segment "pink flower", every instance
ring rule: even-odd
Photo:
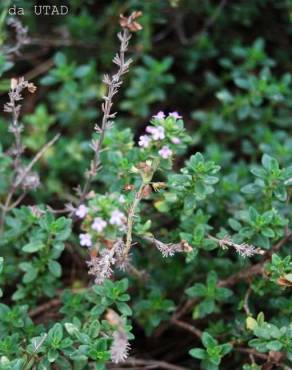
[[[138,145],[145,148],[149,147],[150,141],[151,143],[151,138],[147,135],[143,135],[141,136],[140,136],[138,144],[140,144]]]
[[[164,128],[161,126],[156,127],[152,126],[147,126],[146,128],[146,132],[150,133],[152,136],[154,140],[164,139],[165,135],[164,134]]]
[[[147,126],[146,128],[146,132],[150,133],[151,135],[154,131],[155,133],[156,128],[153,126]]]
[[[80,245],[83,246],[90,247],[92,246],[92,242],[91,235],[87,233],[83,234],[81,234],[79,235],[80,241]]]
[[[164,159],[168,159],[172,154],[172,150],[170,150],[168,146],[163,146],[161,150],[158,151],[160,152],[158,152],[160,156]]]
[[[165,117],[165,116],[164,112],[160,111],[155,115],[153,115],[153,118],[156,119],[164,119]]]
[[[181,116],[180,116],[178,112],[174,111],[174,112],[169,113],[169,116],[175,118],[175,119],[179,119],[183,117]]]
[[[102,232],[104,228],[105,228],[107,224],[106,221],[105,221],[101,218],[100,217],[96,217],[94,220],[94,221],[92,225],[92,229],[98,232]]]
[[[154,140],[163,140],[165,137],[165,132],[163,127],[161,126],[157,126],[159,127],[154,127],[153,131],[152,132],[152,136]]]
[[[75,213],[79,218],[83,218],[87,215],[88,211],[88,208],[83,204],[81,204],[77,209],[75,212]]]
[[[123,225],[124,219],[125,219],[124,212],[123,214],[120,210],[116,209],[111,213],[110,224],[114,225],[118,225],[119,226]]]
[[[171,138],[172,143],[175,144],[180,144],[181,140],[177,137],[172,137],[174,138]]]

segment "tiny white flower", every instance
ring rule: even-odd
[[[120,210],[116,209],[111,213],[110,224],[119,226],[123,225],[124,219],[125,219],[124,212],[123,214]]]
[[[165,116],[164,112],[160,111],[155,115],[153,115],[153,118],[156,119],[164,119],[165,117]]]
[[[178,112],[174,111],[176,112],[173,112],[169,113],[169,116],[174,117],[172,118],[179,119],[183,117],[181,116],[180,116]]]
[[[146,132],[150,133],[151,134],[157,129],[153,126],[147,126],[146,128]]]
[[[80,241],[80,245],[83,246],[90,247],[92,246],[92,242],[91,235],[87,233],[83,234],[81,234],[79,235]]]
[[[152,136],[154,140],[163,140],[165,137],[165,132],[163,127],[161,126],[159,126],[155,128],[154,129],[152,132]]]
[[[139,141],[138,143],[140,147],[144,147],[145,148],[149,147],[150,141],[151,143],[151,138],[147,135],[142,135],[141,137],[140,135]]]
[[[88,211],[88,208],[83,204],[81,204],[77,209],[75,212],[75,213],[79,218],[83,218],[87,215]]]
[[[160,152],[158,152],[160,156],[164,159],[168,159],[172,154],[172,150],[168,148],[170,147],[167,146],[163,146],[161,150],[158,151]]]
[[[103,230],[107,225],[106,221],[105,221],[101,218],[100,217],[96,217],[94,220],[93,224],[92,225],[92,229],[98,232],[102,232]]]
[[[171,140],[173,144],[180,144],[181,140],[177,137],[172,137]]]

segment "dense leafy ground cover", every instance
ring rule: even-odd
[[[290,0],[216,1],[175,0],[147,1],[115,1],[71,0],[67,16],[37,16],[33,14],[34,1],[17,1],[17,6],[24,8],[25,16],[9,17],[10,1],[2,1],[0,11],[0,91],[3,110],[0,120],[0,370],[51,369],[163,369],[176,370],[199,369],[213,370],[220,369],[267,370],[292,368],[291,288],[292,284],[291,233],[292,155],[291,24],[292,4]]]

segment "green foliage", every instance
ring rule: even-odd
[[[208,275],[207,280],[205,285],[201,283],[197,283],[191,287],[186,290],[186,294],[191,297],[198,297],[202,299],[200,303],[195,307],[193,314],[193,319],[200,318],[217,311],[216,302],[226,301],[232,295],[232,291],[226,288],[222,288],[217,286],[217,274],[212,270]]]
[[[292,265],[291,256],[287,255],[285,258],[281,258],[278,254],[273,254],[272,256],[271,263],[267,264],[266,269],[269,274],[270,274],[270,278],[273,282],[277,282],[280,278],[287,280],[288,284],[287,285],[292,282]]]
[[[75,312],[73,316],[65,318],[60,322],[55,323],[47,332],[43,331],[42,325],[35,325],[28,317],[27,312],[28,306],[16,306],[11,309],[3,303],[0,307],[1,317],[0,323],[1,331],[0,347],[1,365],[17,366],[12,368],[19,369],[18,364],[29,366],[38,363],[38,368],[50,367],[52,363],[59,368],[71,368],[70,362],[79,368],[84,368],[88,361],[94,360],[98,369],[105,369],[105,364],[110,358],[109,350],[111,342],[109,338],[115,327],[102,319],[102,315],[108,308],[116,306],[121,315],[129,315],[129,309],[126,303],[130,295],[123,293],[128,287],[128,280],[124,279],[114,283],[107,280],[103,287],[94,287],[76,294],[82,299],[87,311]],[[68,312],[66,308],[71,300],[66,291],[64,297],[65,305],[61,308],[61,312]],[[20,360],[9,360],[21,355],[21,352],[25,352],[25,356]],[[129,331],[131,327],[127,325],[125,330]],[[100,336],[100,333],[107,333],[107,336]],[[11,334],[17,329],[18,333]],[[129,338],[133,337],[128,333]]]
[[[256,338],[249,341],[250,346],[257,349],[257,351],[265,353],[265,352],[274,351],[278,352],[283,350],[287,353],[287,357],[291,360],[292,352],[292,335],[291,328],[287,327],[279,327],[275,325],[265,322],[255,322],[252,328],[253,333]]]
[[[222,357],[226,355],[232,350],[232,346],[228,343],[222,344],[218,344],[218,341],[211,336],[207,331],[202,334],[202,342],[205,348],[205,349],[198,348],[194,348],[189,351],[189,354],[193,357],[202,360],[202,368],[208,370],[217,370],[221,362]]]
[[[291,85],[291,1],[281,0],[276,2],[259,0],[241,2],[180,0],[142,1],[71,1],[67,16],[35,16],[32,11],[36,1],[18,0],[16,6],[25,8],[25,15],[18,17],[27,28],[32,43],[20,47],[18,52],[8,52],[17,42],[16,30],[8,24],[8,8],[12,3],[5,0],[0,3],[0,77],[1,107],[7,102],[12,77],[27,76],[38,87],[34,95],[24,90],[19,120],[24,148],[19,164],[15,156],[15,140],[9,112],[2,113],[0,121],[0,369],[7,370],[82,370],[111,368],[117,337],[123,340],[124,354],[145,362],[132,365],[137,368],[158,366],[155,360],[173,363],[184,368],[259,370],[265,368],[292,368],[291,294],[292,278],[291,242],[292,150],[291,127],[292,100]],[[101,133],[93,127],[101,124],[103,112],[99,105],[106,92],[103,75],[111,73],[113,56],[118,49],[119,14],[127,15],[135,9],[144,12],[138,20],[144,29],[132,35],[128,52],[133,60],[113,101],[117,116],[112,116],[103,141],[98,172],[92,179],[87,196],[80,201],[80,191],[88,175],[89,164],[93,157],[92,140],[99,140]],[[39,156],[29,175],[39,173],[41,186],[35,191],[23,186],[12,188],[24,169],[54,135],[60,132],[62,137]],[[124,259],[116,245],[127,241],[129,230],[129,213],[138,198],[133,215],[129,259]],[[240,253],[250,247],[251,255]]]
[[[135,304],[134,309],[135,315],[139,321],[139,322],[145,329],[146,334],[150,335],[153,331],[161,322],[168,319],[170,313],[174,311],[175,307],[173,301],[165,298],[161,292],[158,289],[154,288],[147,295],[145,299],[141,299]]]
[[[175,81],[173,75],[167,73],[171,67],[172,61],[172,57],[166,57],[160,62],[149,56],[145,56],[143,59],[143,66],[135,67],[132,72],[133,78],[132,76],[131,84],[127,90],[125,99],[121,104],[121,109],[128,111],[140,117],[145,117],[149,115],[150,111],[150,105],[155,102],[156,103],[164,100],[166,96],[165,91],[166,85],[173,84]]]
[[[289,187],[289,180],[292,175],[292,167],[281,169],[277,160],[274,158],[266,154],[264,154],[261,161],[263,168],[253,168],[251,171],[253,175],[257,177],[254,183],[246,185],[242,188],[242,192],[249,194],[263,194],[265,199],[271,202],[273,194],[279,201],[285,201],[287,198],[287,190],[285,189]]]
[[[181,174],[175,174],[170,176],[169,181],[169,185],[170,191],[165,194],[165,202],[159,203],[157,209],[167,212],[170,208],[166,204],[181,203],[183,208],[182,212],[189,214],[196,208],[198,202],[205,200],[208,195],[214,192],[214,188],[213,185],[217,183],[219,179],[215,176],[220,169],[221,168],[211,161],[206,161],[201,153],[196,153],[186,162],[186,166],[181,169]]]
[[[9,257],[11,245],[13,245],[18,255],[13,259],[13,263],[17,265],[17,271],[14,271],[9,268],[4,266],[3,279],[16,280],[21,276],[21,282],[17,285],[17,289],[12,296],[13,299],[19,301],[46,296],[51,297],[55,294],[59,279],[62,273],[62,268],[58,260],[65,247],[64,242],[69,236],[71,232],[71,220],[62,217],[55,219],[51,213],[47,212],[41,212],[41,217],[28,208],[24,207],[13,211],[14,215],[7,218],[8,227],[5,232],[1,241],[1,247],[8,259]]]

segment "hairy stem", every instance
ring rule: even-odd
[[[87,172],[87,176],[86,181],[80,195],[79,204],[84,201],[88,193],[91,184],[98,171],[100,164],[100,155],[106,131],[110,126],[111,120],[115,118],[116,113],[112,113],[113,102],[113,98],[118,92],[123,82],[122,77],[128,70],[131,60],[125,60],[125,54],[128,49],[128,44],[131,37],[131,34],[127,28],[123,28],[122,33],[117,34],[120,41],[120,47],[119,52],[112,61],[119,67],[117,72],[111,76],[105,75],[103,81],[107,86],[107,93],[103,99],[102,109],[103,113],[101,126],[96,126],[96,130],[100,135],[98,140],[92,142],[92,147],[94,151],[94,157],[90,165],[90,168]]]
[[[127,223],[127,231],[125,247],[123,252],[123,256],[126,257],[128,254],[132,244],[132,232],[134,221],[135,213],[138,206],[142,198],[143,194],[143,189],[146,184],[143,181],[137,192],[136,192],[134,200],[131,206],[128,214]]]

